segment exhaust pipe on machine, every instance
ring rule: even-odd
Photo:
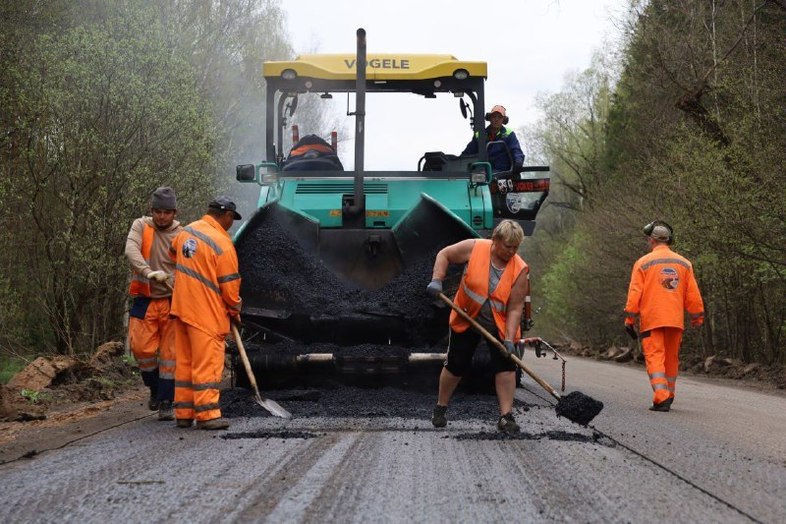
[[[345,215],[349,216],[352,226],[362,228],[365,224],[364,163],[365,110],[366,86],[366,31],[360,27],[357,31],[356,71],[356,106],[354,114],[355,118],[355,171],[352,203],[345,208]]]

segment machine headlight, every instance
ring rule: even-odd
[[[486,175],[485,173],[472,173],[471,176],[471,182],[475,184],[480,184],[485,183],[487,182]]]
[[[297,78],[297,74],[294,70],[290,69],[287,69],[283,71],[281,75],[284,80],[293,80]]]
[[[454,72],[453,77],[457,80],[465,80],[469,77],[468,71],[467,71],[463,69],[459,69]]]
[[[278,181],[278,174],[274,173],[267,173],[262,175],[262,183],[266,185],[275,185]]]

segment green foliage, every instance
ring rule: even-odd
[[[39,392],[34,390],[22,389],[20,395],[24,398],[29,402],[33,404],[37,404],[41,402],[46,402],[51,400],[51,395],[46,393]]]
[[[13,130],[20,147],[9,150],[2,183],[4,226],[21,234],[3,240],[4,247],[17,255],[3,261],[15,289],[24,290],[21,299],[28,306],[27,316],[45,318],[57,352],[70,353],[87,350],[120,334],[127,273],[122,243],[132,219],[142,214],[150,192],[159,185],[172,185],[182,196],[184,210],[206,200],[211,193],[214,125],[189,63],[173,54],[166,41],[167,32],[151,11],[131,4],[115,11],[108,7],[102,24],[78,26],[53,34],[40,34],[22,62],[10,65],[6,76],[14,83],[13,107],[18,107]]]
[[[19,358],[5,356],[0,354],[0,384],[7,384],[13,376],[25,367],[25,361]]]
[[[33,0],[18,0],[0,5],[0,54],[3,58],[0,81],[0,227],[11,234],[0,236],[0,348],[26,348],[32,352],[88,353],[103,341],[121,337],[128,273],[123,251],[130,222],[147,211],[149,193],[160,185],[171,185],[178,192],[178,218],[186,223],[200,216],[208,199],[228,188],[235,164],[261,159],[265,90],[261,72],[263,60],[291,57],[283,12],[276,0],[198,0],[151,2],[144,0],[53,0],[43,3]]]
[[[676,250],[692,260],[705,301],[707,321],[700,337],[686,336],[686,350],[770,363],[786,361],[786,244],[786,181],[782,168],[786,163],[786,114],[782,80],[786,75],[786,43],[783,38],[784,9],[774,3],[665,1],[635,3],[621,71],[605,121],[603,139],[585,141],[585,147],[567,146],[553,137],[588,137],[588,117],[575,118],[578,92],[590,93],[589,98],[604,103],[606,96],[589,75],[580,76],[566,87],[564,93],[540,99],[547,119],[538,131],[559,183],[564,179],[566,167],[582,175],[593,171],[575,166],[598,166],[582,205],[543,210],[533,245],[534,271],[542,270],[541,292],[547,325],[591,342],[609,342],[619,337],[630,267],[646,250],[640,227],[655,218],[667,219],[676,229]],[[587,154],[589,143],[599,146],[598,158]],[[548,202],[565,201],[564,194],[551,195]],[[555,100],[574,100],[554,110]]]

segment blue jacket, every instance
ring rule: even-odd
[[[494,172],[508,171],[512,168],[506,148],[501,144],[492,144],[488,149],[488,158]],[[519,142],[514,132],[502,126],[495,140],[502,140],[509,150],[513,158],[514,163],[522,164],[525,156],[522,150]],[[476,132],[473,138],[467,145],[461,155],[473,155],[478,153],[478,133]],[[487,140],[487,144],[492,140],[491,135],[491,125],[485,129]]]

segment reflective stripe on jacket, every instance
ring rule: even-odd
[[[640,331],[645,332],[658,327],[675,327],[684,330],[684,313],[686,309],[694,320],[704,317],[703,301],[690,262],[664,245],[658,245],[651,252],[637,260],[633,267],[625,310],[626,317],[640,317]]]
[[[132,279],[129,288],[130,295],[135,296],[140,296],[151,297],[150,280],[134,270],[132,273]],[[146,263],[150,264],[151,251],[152,247],[155,230],[151,225],[145,224],[142,237],[141,253]]]
[[[240,279],[236,252],[230,236],[213,217],[206,215],[201,219],[190,224],[173,241],[170,251],[176,263],[176,278],[172,302],[171,314],[184,322],[210,334],[224,335],[229,332],[229,314],[239,314],[241,308],[240,289]]]
[[[505,339],[506,328],[507,306],[511,291],[515,282],[522,271],[528,271],[528,266],[519,255],[514,255],[507,264],[493,293],[489,294],[489,274],[491,262],[491,240],[476,240],[465,271],[454,300],[455,304],[462,309],[473,319],[477,317],[484,302],[489,299],[495,323],[501,339]],[[449,324],[452,330],[459,333],[464,332],[470,327],[470,323],[452,311],[450,317]],[[520,328],[517,328],[516,339],[521,338]]]

